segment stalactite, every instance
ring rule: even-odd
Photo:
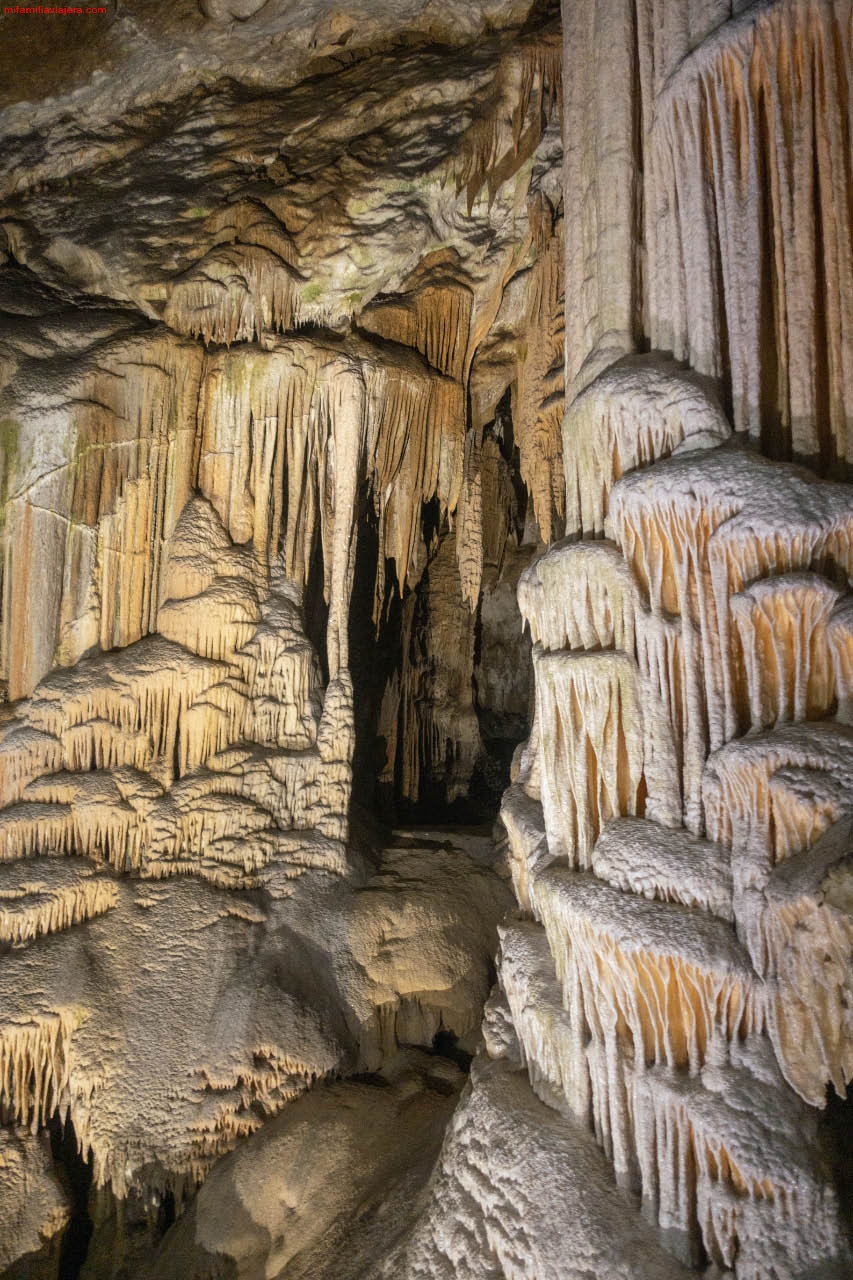
[[[334,842],[345,838],[351,776],[346,701],[337,708],[333,685],[320,717],[318,663],[300,622],[301,589],[276,570],[271,576],[250,550],[234,547],[209,503],[197,496],[186,505],[162,561],[164,600],[157,619],[174,639],[147,637],[125,649],[84,660],[43,680],[27,702],[17,704],[2,733],[2,750],[9,766],[5,808],[0,809],[1,858],[30,857],[42,852],[79,853],[149,878],[191,873],[226,887],[257,884],[270,867],[284,866],[293,876],[314,865],[340,873],[347,863],[339,847],[300,848],[286,833],[292,829],[316,832]],[[344,509],[344,529],[349,539],[353,522],[352,495]]]
[[[155,331],[151,335],[108,344],[83,363],[72,379],[47,383],[43,401],[25,417],[21,430],[33,436],[33,474],[7,501],[4,535],[2,670],[13,699],[26,695],[58,661],[69,666],[94,645],[127,645],[154,629],[159,601],[161,555],[192,487],[195,419],[202,355],[196,346]],[[36,464],[47,438],[68,442],[62,457],[41,474]]]
[[[39,880],[37,867],[28,862],[18,870],[17,883],[10,885],[10,876],[4,876],[0,890],[0,943],[21,946],[40,937],[64,930],[113,908],[117,904],[118,894],[115,882],[69,863],[63,865],[61,880],[57,873],[58,867],[51,867],[51,877]]]
[[[329,615],[327,629],[327,651],[330,679],[333,683],[349,669],[349,610],[355,567],[356,513],[359,478],[363,473],[367,426],[366,386],[360,370],[354,363],[338,372],[329,390],[329,412],[334,450],[332,461],[333,470],[332,507],[334,523],[330,551],[325,562],[331,567],[327,575]]]
[[[613,816],[643,813],[643,723],[638,697],[636,665],[622,653],[542,652],[534,649],[538,720],[550,729],[540,737],[540,766],[543,804],[549,846],[553,854],[567,859],[571,867],[589,868],[595,838]]]
[[[97,1186],[181,1195],[266,1117],[333,1072],[377,1069],[403,1044],[475,1032],[492,931],[479,977],[456,936],[477,931],[489,891],[434,842],[414,870],[406,906],[349,842],[357,707],[373,716],[373,695],[350,675],[350,616],[366,599],[355,552],[377,557],[373,607],[384,664],[398,623],[402,650],[382,696],[383,783],[413,803],[473,803],[489,765],[489,647],[515,653],[496,620],[533,545],[563,536],[522,575],[517,598],[536,647],[534,725],[513,761],[498,852],[521,911],[502,929],[496,991],[481,1052],[434,1182],[459,1194],[420,1273],[610,1271],[568,1231],[552,1251],[527,1179],[564,1197],[595,1166],[572,1119],[589,1128],[669,1250],[740,1280],[780,1280],[846,1264],[837,1210],[809,1111],[853,1076],[850,897],[853,518],[849,493],[749,451],[813,457],[829,473],[849,462],[851,256],[846,202],[850,0],[772,0],[728,21],[742,0],[565,0],[562,37],[535,5],[520,26],[463,43],[370,45],[339,13],[318,31],[335,37],[305,86],[292,83],[289,52],[267,92],[264,52],[248,80],[183,93],[184,57],[174,107],[149,95],[102,140],[62,121],[58,167],[89,171],[97,200],[66,201],[56,180],[43,198],[14,154],[2,269],[34,278],[0,340],[0,384],[10,377],[11,428],[0,422],[4,543],[0,731],[0,943],[6,947],[0,1027],[0,1120],[40,1127],[50,1113],[71,1119]],[[575,1216],[614,1231],[633,1213],[603,1168]],[[116,238],[91,219],[108,194],[145,215]],[[455,897],[448,927],[433,931],[429,896],[436,866]],[[644,1243],[618,1270],[670,1276],[681,1269]],[[171,145],[186,164],[158,194],[153,170]],[[41,129],[29,121],[22,145],[40,172]],[[555,116],[565,110],[562,202]],[[753,441],[733,443],[723,404]],[[455,1145],[467,1145],[455,1184],[448,1172]],[[416,32],[444,39],[431,11]],[[238,28],[214,36],[223,61]],[[523,705],[526,650],[512,697]],[[272,5],[257,30],[280,32]]]
[[[676,904],[651,902],[610,888],[589,875],[551,867],[536,879],[535,902],[547,932],[566,1000],[575,989],[581,989],[589,1021],[595,1023],[608,1001],[595,995],[596,984],[606,981],[621,1018],[618,1024],[633,1039],[635,1064],[655,1063],[698,1070],[718,1034],[725,1040],[763,1028],[764,1000],[746,954],[725,922]],[[576,973],[580,974],[580,988],[576,987]]]
[[[34,1134],[59,1107],[68,1081],[70,1044],[74,1028],[74,1018],[70,1012],[48,1014],[26,1021],[0,1022],[0,1111],[6,1121],[29,1126]]]
[[[238,1141],[257,1131],[265,1118],[273,1115],[323,1077],[307,1065],[259,1044],[250,1055],[256,1064],[256,1070],[242,1069],[232,1074],[212,1077],[203,1067],[199,1068],[201,1101],[187,1148],[181,1152],[180,1168],[174,1170],[162,1169],[154,1172],[149,1187],[150,1191],[171,1192],[180,1200],[182,1192],[190,1192],[205,1179],[216,1162],[231,1151]],[[87,1135],[85,1112],[75,1113],[75,1128],[80,1136],[81,1154],[92,1160],[94,1184],[99,1187],[108,1186],[117,1197],[124,1198],[130,1189],[123,1153],[102,1148],[96,1139],[90,1140]]]
[[[764,972],[776,987],[776,997],[769,1005],[769,1028],[776,1052],[792,1084],[809,1102],[822,1107],[828,1080],[842,1097],[853,1074],[853,978],[853,926],[849,909],[848,870],[852,818],[847,814],[810,847],[792,855],[771,871],[765,890],[765,904],[759,924]]]
[[[482,469],[483,432],[473,429],[466,438],[464,457],[463,478],[457,516],[458,524],[456,541],[462,592],[472,610],[476,609],[480,594],[483,569],[483,514]]]
[[[850,1038],[844,1031],[850,941],[840,916],[821,907],[820,878],[828,868],[822,850],[828,849],[837,859],[835,825],[843,822],[850,811],[850,732],[842,725],[825,723],[796,725],[732,743],[710,758],[703,787],[709,833],[731,846],[735,920],[757,971],[773,981],[773,998],[769,1003],[769,1027],[779,1063],[787,1081],[811,1103],[823,1106],[826,1082],[831,1079],[841,1093],[853,1073],[853,1059],[846,1048]]]
[[[801,472],[724,448],[707,452],[700,462],[691,456],[666,461],[649,471],[626,475],[612,492],[608,523],[656,616],[680,616],[680,690],[674,688],[669,704],[676,707],[684,696],[683,740],[679,745],[684,764],[685,821],[692,831],[701,832],[700,790],[702,768],[709,750],[716,750],[749,724],[749,698],[741,674],[730,600],[754,579],[805,569],[849,574],[853,559],[853,517],[844,487],[810,482]]]
[[[672,708],[672,700],[679,697],[680,679],[677,625],[651,614],[641,599],[629,569],[619,549],[606,542],[564,542],[550,549],[527,569],[519,581],[518,596],[521,613],[530,626],[533,637],[545,649],[613,649],[638,657],[643,707],[642,728],[645,783],[648,815],[673,827],[681,824],[681,797],[677,777],[678,759],[672,725],[680,717],[681,707]]]
[[[491,200],[498,189],[531,155],[539,142],[545,122],[552,112],[560,113],[562,106],[562,64],[560,39],[556,34],[539,35],[521,41],[513,53],[502,65],[490,93],[490,99],[480,111],[462,139],[459,158],[453,164],[457,191],[466,190],[469,214],[485,183]]]
[[[284,331],[292,327],[298,318],[300,276],[290,263],[271,250],[259,245],[214,248],[172,285],[164,316],[171,328],[180,333],[202,338],[205,343],[233,343],[261,339],[267,332]]]
[[[458,382],[462,381],[469,336],[473,298],[469,288],[450,277],[443,280],[440,276],[436,280],[408,289],[387,299],[378,298],[359,315],[359,324],[371,332],[418,350],[432,367]]]
[[[762,888],[772,867],[812,843],[841,815],[853,778],[853,734],[848,727],[830,722],[789,726],[732,742],[710,757],[703,780],[703,800],[709,837],[732,847],[736,916],[739,896],[748,888]],[[804,783],[802,798],[797,794]]]
[[[512,414],[519,451],[520,473],[530,495],[542,540],[547,544],[561,534],[565,516],[565,483],[562,458],[561,426],[564,404],[563,366],[564,348],[564,277],[562,219],[557,219],[547,197],[541,192],[528,203],[528,215],[537,256],[532,268],[524,330],[526,337],[518,368],[518,377],[512,404]]]
[[[649,277],[651,342],[688,359],[695,369],[729,379],[736,426],[761,439],[763,449],[777,457],[803,456],[817,460],[823,470],[851,462],[849,423],[853,401],[853,366],[846,336],[852,327],[853,271],[848,205],[843,193],[850,180],[849,150],[845,136],[850,78],[849,3],[827,4],[784,0],[729,24],[682,62],[655,104],[648,165],[656,179],[648,196],[654,265]]]
[[[566,533],[600,536],[604,531],[612,486],[625,474],[666,457],[680,447],[704,449],[722,444],[731,433],[722,411],[703,381],[674,363],[655,356],[629,356],[610,367],[601,377],[574,400],[563,421],[563,450],[567,486]]]
[[[472,427],[465,440],[462,481],[457,512],[456,543],[460,577],[463,594],[472,612],[477,609],[486,573],[488,578],[487,585],[492,585],[500,575],[510,534],[515,532],[517,505],[509,471],[498,441],[490,431]]]
[[[622,1182],[638,1184],[647,1215],[657,1222],[668,1247],[695,1264],[703,1249],[719,1266],[734,1267],[736,1276],[770,1279],[799,1259],[806,1263],[816,1246],[828,1260],[843,1253],[837,1205],[818,1151],[814,1118],[785,1088],[764,1041],[758,1037],[764,1005],[746,961],[723,924],[715,924],[696,946],[692,913],[681,910],[658,919],[587,877],[552,871],[540,877],[537,887],[547,933],[532,923],[505,926],[501,931],[500,976],[532,1087],[550,1105],[592,1123]],[[819,1240],[801,1233],[802,1214],[822,1224]],[[556,955],[563,996],[556,985],[552,949]],[[675,1068],[682,1054],[691,1071]],[[719,969],[709,980],[710,955]],[[675,1027],[686,1040],[671,1039]]]
[[[379,520],[380,547],[374,613],[377,619],[383,603],[385,559],[393,560],[401,595],[406,584],[414,588],[420,575],[415,563],[421,532],[421,505],[437,497],[441,513],[454,510],[459,502],[465,429],[464,398],[461,384],[445,378],[432,377],[426,386],[420,378],[394,377],[378,368],[368,371],[369,396],[376,406],[371,427],[373,489]]]
[[[833,666],[827,643],[826,623],[840,592],[815,574],[779,575],[754,583],[731,599],[732,615],[739,634],[745,667],[752,728],[762,728],[793,720],[819,719],[832,709],[835,699],[835,683]]]

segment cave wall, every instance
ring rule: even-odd
[[[719,1274],[749,1280],[845,1276],[851,1263],[834,1123],[853,1072],[851,876],[853,496],[850,487],[850,4],[845,0],[564,0],[561,25],[551,4],[384,4],[358,22],[342,9],[240,0],[165,8],[154,1],[104,27],[76,73],[29,37],[45,71],[34,104],[13,93],[1,116],[8,150],[0,168],[0,1166],[7,1262],[55,1274],[74,1210],[44,1136],[64,1132],[92,1183],[90,1276],[219,1274],[484,1280]],[[501,810],[495,834],[383,829],[378,822],[481,824]],[[302,1116],[344,1144],[339,1164],[300,1143]],[[395,1116],[429,1142],[409,1184]],[[448,1044],[471,1077],[438,1148],[461,1078],[431,1055]]]
[[[531,666],[507,661],[521,624],[513,589],[519,573],[561,518],[562,219],[559,171],[560,37],[553,13],[527,25],[512,5],[497,23],[460,9],[457,27],[415,12],[353,29],[326,14],[303,30],[285,3],[247,29],[213,13],[178,76],[164,82],[170,21],[188,39],[199,15],[120,15],[101,32],[102,74],[68,86],[45,52],[45,98],[31,115],[6,107],[0,243],[0,575],[0,1121],[7,1262],[54,1275],[77,1232],[91,1232],[90,1274],[132,1274],[220,1157],[321,1079],[389,1070],[435,1088],[396,1055],[476,1037],[508,894],[488,836],[398,842],[371,817],[388,776],[387,807],[492,819],[526,715]],[[484,649],[504,649],[504,675],[474,676]],[[486,774],[484,809],[464,809],[476,771]],[[62,1182],[69,1169],[87,1184],[71,1204]],[[161,41],[161,57],[141,57],[135,41]],[[501,603],[481,618],[484,596],[499,592]],[[118,85],[137,77],[132,107]],[[483,742],[479,714],[497,716]],[[50,1160],[46,1132],[64,1135]]]
[[[807,461],[823,474],[849,475],[851,254],[846,196],[850,183],[849,93],[851,12],[848,4],[815,4],[617,3],[565,6],[567,296],[576,300],[566,347],[568,384],[577,391],[619,355],[644,346],[671,352],[698,371],[721,379],[734,427],[757,440],[766,456]]]
[[[846,698],[853,504],[850,487],[820,477],[844,475],[849,448],[849,211],[848,87],[850,75],[849,6],[776,3],[750,7],[565,3],[564,19],[567,410],[563,422],[567,535],[524,571],[517,596],[534,644],[536,720],[502,804],[515,892],[525,918],[501,932],[501,998],[513,1031],[494,1038],[493,1057],[525,1064],[535,1094],[591,1128],[620,1185],[635,1194],[664,1247],[692,1267],[713,1265],[737,1276],[842,1275],[850,1264],[842,1204],[833,1188],[821,1111],[850,1081],[851,924],[837,892],[850,875],[850,739]],[[790,458],[810,461],[817,474],[789,465]]]

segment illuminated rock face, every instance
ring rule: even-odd
[[[503,806],[516,893],[534,923],[502,933],[501,980],[532,1086],[545,1102],[591,1126],[621,1185],[638,1193],[665,1246],[694,1265],[708,1258],[739,1276],[795,1276],[812,1266],[840,1275],[850,1263],[816,1124],[829,1085],[842,1094],[853,1073],[849,1003],[853,961],[849,913],[852,736],[837,717],[836,671],[827,631],[849,577],[853,524],[851,492],[726,445],[701,447],[607,481],[602,489],[607,542],[568,542],[550,550],[525,573],[519,603],[536,641],[536,729]],[[611,402],[612,376],[601,381],[601,420]],[[667,439],[663,422],[647,438]],[[587,402],[598,394],[596,381],[582,395]]]
[[[53,1279],[81,1214],[92,1218],[88,1280],[287,1276],[292,1280],[674,1279],[708,1271],[742,1280],[841,1279],[851,1268],[824,1106],[853,1080],[853,490],[842,482],[851,461],[849,0],[566,0],[561,28],[555,4],[382,1],[363,14],[319,0],[210,0],[197,12],[152,0],[144,19],[121,14],[80,49],[80,72],[33,45],[16,70],[21,92],[0,111],[0,680],[0,1269]],[[493,818],[503,791],[495,839],[446,824]],[[28,90],[28,59],[41,62],[45,88]]]
[[[221,1157],[321,1080],[391,1071],[401,1046],[430,1051],[437,1036],[474,1047],[492,975],[498,923],[511,903],[490,838],[378,834],[364,817],[388,774],[393,803],[464,805],[475,773],[496,806],[501,762],[524,733],[531,661],[520,662],[515,584],[541,540],[562,533],[564,501],[561,461],[563,294],[559,119],[562,44],[555,16],[519,31],[528,7],[509,5],[496,16],[461,5],[449,23],[416,3],[354,30],[321,2],[312,22],[283,2],[246,44],[236,27],[177,14],[201,60],[170,82],[155,58],[139,61],[133,17],[100,49],[113,86],[103,100],[97,79],[75,87],[76,136],[61,144],[63,100],[42,102],[51,141],[35,159],[14,103],[3,117],[0,364],[0,1150],[2,1263],[55,1275],[68,1219],[89,1211],[95,1230],[88,1264],[96,1274],[140,1273],[133,1232],[152,1250],[172,1201],[181,1209]],[[428,1130],[435,1154],[460,1081],[437,1066],[400,1073],[401,1115],[414,1079],[426,1081],[417,1135]],[[71,1205],[53,1170],[68,1163],[85,1185]],[[406,1181],[406,1150],[386,1141],[386,1174]],[[147,37],[168,46],[171,16],[154,5]],[[138,80],[126,107],[148,104],[133,124],[119,104],[127,78]],[[125,1247],[107,1240],[111,1216],[128,1227]],[[112,152],[112,129],[132,131],[130,151]],[[71,171],[90,194],[72,195]],[[269,38],[282,56],[258,54]]]
[[[531,565],[519,584],[519,605],[535,642],[536,722],[502,807],[514,887],[527,919],[501,930],[500,984],[531,1087],[545,1104],[591,1128],[620,1185],[637,1195],[663,1246],[695,1268],[711,1263],[743,1279],[846,1274],[851,1260],[820,1130],[829,1088],[842,1096],[853,1075],[850,993],[851,777],[845,622],[853,567],[853,490],[765,457],[731,432],[709,383],[659,355],[627,355],[642,338],[688,359],[698,373],[717,375],[735,425],[775,459],[798,455],[836,473],[849,447],[849,399],[840,339],[852,295],[846,278],[850,223],[826,193],[848,168],[835,142],[847,107],[846,73],[836,80],[836,33],[849,26],[849,6],[774,4],[725,21],[725,8],[593,3],[565,6],[566,90],[567,299],[569,404],[563,422],[568,537]],[[513,1059],[512,1034],[487,1040],[491,1054]],[[608,85],[617,102],[605,108],[588,77]],[[769,279],[763,255],[775,253],[780,269]],[[812,73],[828,91],[812,93]]]

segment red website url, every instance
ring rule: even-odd
[[[107,7],[55,7],[38,5],[40,6],[4,6],[3,11],[4,15],[24,15],[33,14],[64,15],[81,15],[104,14],[108,12]]]

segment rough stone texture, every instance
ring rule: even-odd
[[[839,1280],[852,1266],[829,1137],[853,1072],[851,793],[853,494],[843,481],[851,461],[850,0],[584,0],[548,3],[387,0],[371,5],[281,0],[146,0],[99,22],[3,14],[0,206],[0,1259],[15,1280],[56,1279],[60,1252],[93,1227],[85,1280],[353,1277],[494,1280],[732,1275],[736,1280]],[[441,824],[492,818],[507,782],[496,833]]]
[[[737,429],[746,429],[772,457],[800,456],[841,475],[850,465],[851,373],[850,369],[851,245],[849,217],[850,152],[847,125],[851,73],[850,4],[807,0],[755,4],[738,0],[598,0],[578,5],[565,2],[566,296],[573,299],[567,342],[567,381],[578,391],[617,358],[644,340],[725,381]]]
[[[171,1232],[145,1277],[154,1280],[193,1280],[229,1263],[234,1277],[262,1277],[272,1273],[317,1280],[358,1280],[366,1274],[374,1257],[413,1216],[416,1199],[435,1162],[465,1076],[451,1063],[407,1050],[371,1079],[319,1085],[267,1124],[218,1165],[182,1222]]]
[[[426,1207],[407,1240],[371,1276],[439,1277],[443,1280],[495,1280],[499,1277],[533,1275],[546,1280],[578,1280],[591,1274],[626,1279],[639,1273],[651,1280],[677,1280],[688,1273],[659,1248],[652,1232],[617,1189],[604,1159],[587,1132],[538,1102],[520,1071],[503,1061],[481,1065],[449,1129]]]
[[[50,1265],[50,1251],[54,1269],[56,1265],[55,1245],[70,1216],[70,1197],[58,1180],[52,1166],[49,1142],[45,1134],[34,1136],[26,1131],[4,1128],[0,1133],[0,1198],[3,1232],[0,1241],[0,1266],[5,1270],[20,1259],[36,1274],[40,1259],[32,1256],[27,1262],[27,1255],[42,1255],[47,1275]],[[46,1245],[49,1252],[45,1259]]]

